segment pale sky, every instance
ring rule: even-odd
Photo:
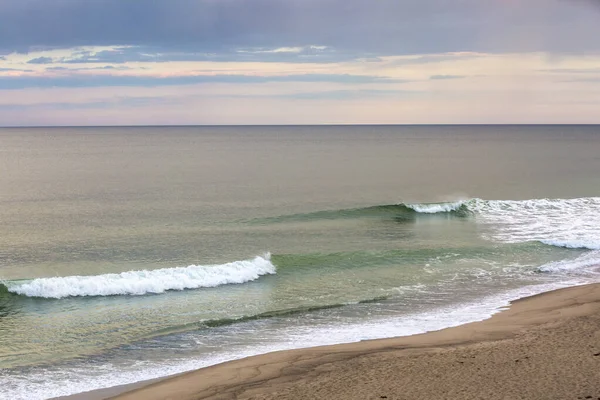
[[[38,0],[0,0],[0,126],[69,125],[239,124],[421,124],[456,123],[600,123],[600,0]]]

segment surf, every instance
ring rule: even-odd
[[[472,216],[475,221],[488,229],[482,236],[488,240],[506,243],[518,243],[535,241],[551,246],[576,249],[600,250],[600,197],[588,197],[586,198],[562,199],[498,200],[485,200],[476,198],[465,201],[447,203],[406,205],[420,213],[446,213],[462,210]]]
[[[368,218],[383,219],[391,219],[399,222],[412,220],[421,215],[432,214],[453,214],[457,216],[464,216],[467,209],[463,206],[469,201],[459,201],[448,203],[426,203],[416,204],[404,203],[379,205],[355,208],[332,210],[326,210],[304,213],[258,218],[247,221],[250,225],[267,224],[302,222],[309,222],[323,220],[333,220],[356,219]]]
[[[355,219],[370,218],[393,220],[400,223],[417,221],[421,218],[437,218],[442,217],[471,218],[476,223],[487,229],[482,234],[484,238],[493,241],[507,243],[519,243],[533,241],[557,247],[600,250],[600,196],[570,199],[491,200],[476,198],[449,202],[427,203],[403,203],[348,209],[330,210],[257,219],[250,222],[266,224],[272,223],[307,222],[322,220]]]
[[[487,201],[479,199],[468,203],[469,210],[474,213],[477,222],[490,229],[483,236],[490,240],[507,243],[516,243],[530,241],[537,241],[547,245],[567,248],[596,250],[600,249],[600,198],[596,197],[588,198],[564,199],[537,199],[516,201],[510,200],[497,200]]]
[[[13,281],[3,282],[3,291],[27,297],[57,299],[72,297],[101,296],[134,295],[159,294],[169,291],[180,291],[190,289],[210,288],[225,285],[240,284],[257,280],[262,276],[276,274],[276,267],[271,261],[271,257],[268,253],[249,260],[237,261],[219,265],[192,265],[185,267],[166,268],[153,270],[143,270],[91,276],[76,276],[40,278],[29,281]]]

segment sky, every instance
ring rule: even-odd
[[[0,126],[262,124],[405,124],[600,123],[600,0],[40,0],[0,0]]]

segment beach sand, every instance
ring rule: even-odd
[[[157,381],[113,397],[119,400],[198,399],[410,399],[600,399],[600,283],[558,290],[515,301],[510,308],[487,320],[420,335],[298,350],[276,352],[225,363]],[[72,398],[102,398],[116,393],[100,391],[79,395]],[[125,386],[121,391],[135,388]]]

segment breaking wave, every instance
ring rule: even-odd
[[[532,241],[537,241],[547,245],[566,248],[600,250],[600,197],[591,197],[589,198],[559,199],[505,200],[490,200],[476,199],[447,203],[423,204],[407,204],[406,206],[420,213],[450,213],[459,211],[473,216],[477,222],[484,226],[483,236],[488,239],[506,243],[518,243]]]
[[[415,211],[419,213],[427,214],[446,213],[458,211],[469,202],[461,200],[462,201],[443,203],[435,203],[413,204],[405,204],[406,207]]]
[[[289,223],[290,222],[307,222],[319,220],[332,220],[366,218],[374,218],[393,219],[397,221],[410,220],[421,214],[452,213],[462,217],[467,210],[463,206],[468,201],[461,201],[452,203],[439,203],[407,204],[403,203],[348,209],[328,210],[271,217],[257,218],[247,222],[254,224]]]
[[[506,243],[517,243],[535,241],[558,247],[600,250],[600,197],[588,197],[590,198],[560,199],[505,200],[485,200],[477,198],[452,202],[432,203],[403,203],[351,209],[331,210],[258,219],[250,222],[257,223],[307,222],[315,220],[325,220],[367,218],[375,218],[392,219],[398,222],[413,221],[420,216],[444,214],[458,218],[471,217],[478,223],[483,225],[482,234],[486,239]]]
[[[467,205],[470,211],[474,213],[478,222],[483,224],[488,230],[482,234],[488,239],[508,243],[516,243],[530,241],[538,241],[545,244],[559,247],[598,250],[600,246],[600,198],[578,198],[576,199],[540,199],[517,201],[488,201],[477,199],[469,201]]]
[[[256,280],[261,276],[276,273],[276,268],[270,259],[270,253],[250,260],[237,261],[220,265],[193,265],[186,267],[167,268],[154,270],[131,271],[114,274],[107,274],[92,276],[77,276],[42,278],[29,281],[7,282],[2,283],[8,292],[29,297],[48,298],[58,299],[68,297],[91,296],[138,295],[163,293],[167,291],[215,287],[230,284],[240,284]]]
[[[563,272],[570,273],[574,272],[580,274],[590,272],[596,272],[600,264],[600,251],[591,251],[575,259],[558,261],[546,264],[538,268],[538,272],[550,273]]]
[[[452,202],[432,203],[402,203],[391,205],[383,205],[351,209],[330,210],[257,219],[249,222],[260,223],[309,222],[316,220],[327,220],[369,218],[391,219],[400,222],[414,221],[420,216],[434,218],[438,215],[452,216],[459,218],[469,217],[482,226],[481,234],[487,239],[505,243],[518,243],[534,241],[558,247],[600,250],[600,197],[589,197],[587,198],[564,199],[500,200],[485,200],[477,198]]]

